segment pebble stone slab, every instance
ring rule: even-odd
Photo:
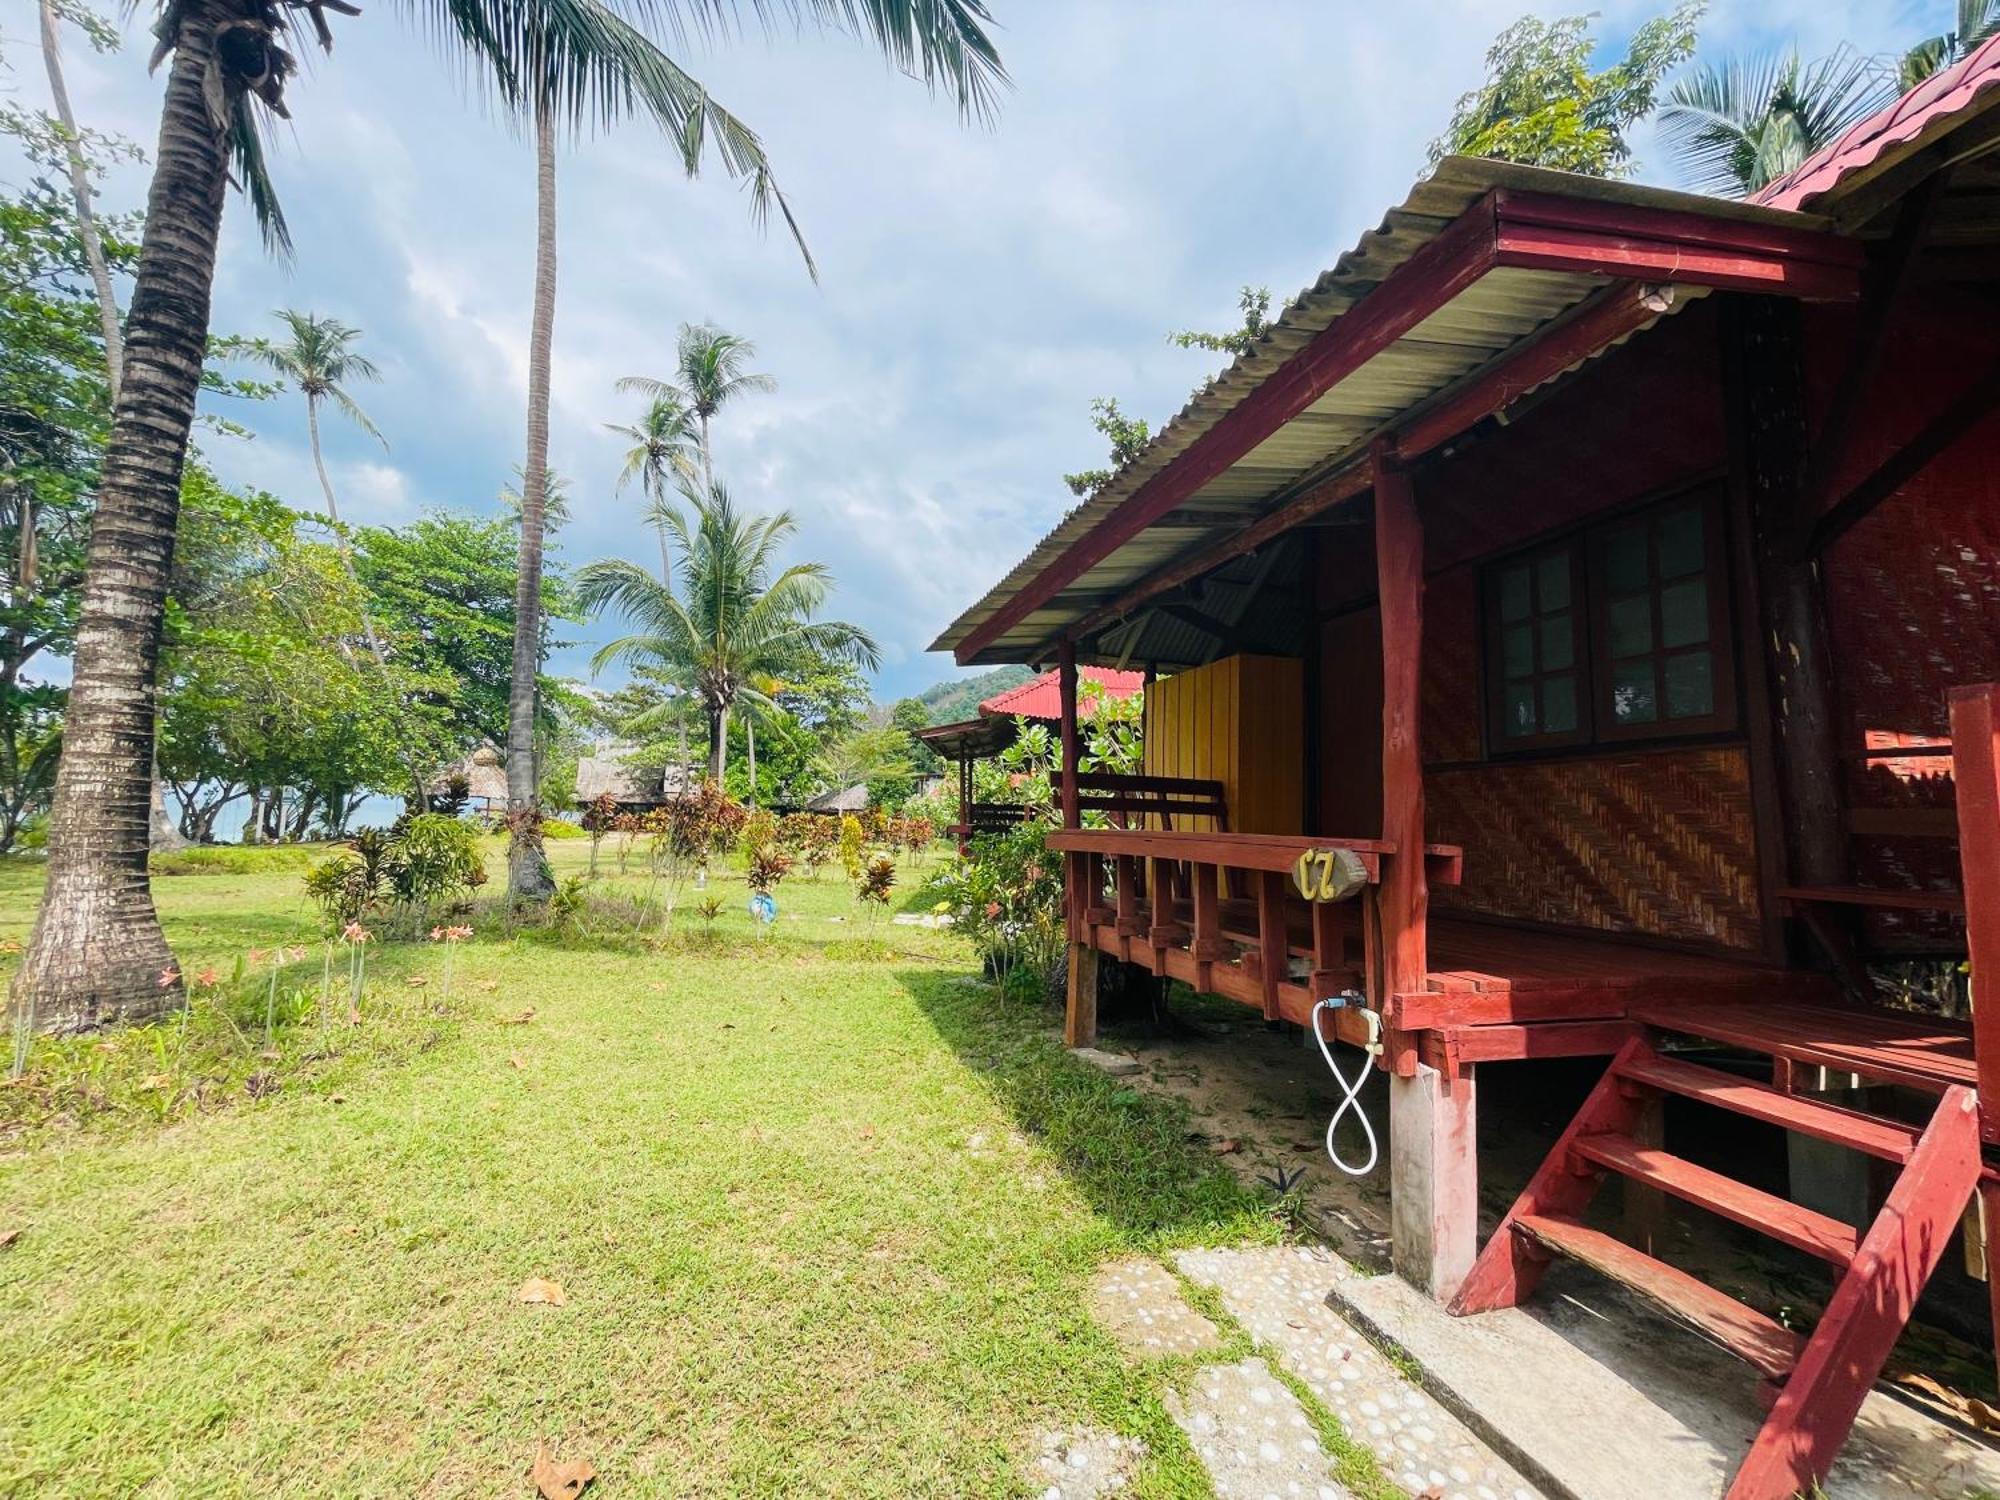
[[[1091,1304],[1094,1317],[1127,1351],[1144,1359],[1203,1353],[1220,1347],[1222,1341],[1214,1324],[1187,1304],[1178,1281],[1159,1263],[1147,1258],[1134,1258],[1108,1264],[1099,1271],[1091,1287]]]
[[[1217,1500],[1350,1500],[1350,1492],[1336,1482],[1305,1410],[1260,1358],[1252,1357],[1234,1365],[1209,1365],[1198,1372],[1186,1396],[1169,1393],[1166,1404],[1207,1471]]]
[[[1147,1453],[1144,1441],[1086,1426],[1044,1433],[1032,1470],[1035,1484],[1042,1485],[1041,1500],[1093,1500],[1125,1491],[1134,1469]]]
[[[1071,1048],[1072,1056],[1093,1066],[1114,1077],[1135,1075],[1143,1071],[1143,1065],[1135,1058],[1128,1055],[1109,1052],[1092,1047]]]
[[[1325,1297],[1340,1273],[1334,1258],[1313,1247],[1283,1246],[1250,1250],[1187,1251],[1178,1256],[1179,1267],[1192,1281],[1217,1288],[1229,1313],[1332,1411],[1352,1440],[1371,1449],[1388,1478],[1410,1494],[1434,1500],[1537,1500],[1537,1492],[1429,1395],[1402,1376],[1384,1356],[1328,1307]]]

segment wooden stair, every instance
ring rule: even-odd
[[[1559,1254],[1625,1285],[1688,1327],[1742,1359],[1765,1379],[1770,1412],[1728,1491],[1728,1500],[1786,1500],[1821,1483],[1977,1186],[1983,1170],[1975,1092],[1960,1085],[1945,1087],[1930,1122],[1921,1128],[1824,1103],[1660,1054],[1652,1038],[1635,1038],[1620,1051],[1486,1246],[1450,1306],[1454,1314],[1474,1314],[1520,1303],[1531,1295],[1546,1265]],[[1582,1222],[1585,1210],[1604,1180],[1614,1174],[1659,1190],[1817,1257],[1835,1269],[1839,1279],[1819,1323],[1806,1339],[1685,1272]],[[1667,1093],[1899,1163],[1902,1170],[1878,1217],[1865,1232],[1634,1138],[1646,1112]]]

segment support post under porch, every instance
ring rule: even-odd
[[[1064,1038],[1067,1048],[1093,1047],[1097,1036],[1097,976],[1099,956],[1088,931],[1086,911],[1095,892],[1084,888],[1094,863],[1087,857],[1071,853],[1065,857],[1065,893],[1068,952]],[[1078,783],[1080,752],[1077,706],[1078,677],[1074,642],[1066,638],[1058,644],[1061,772],[1060,810],[1062,828],[1080,828],[1079,789]]]
[[[1397,850],[1385,860],[1377,901],[1381,931],[1370,999],[1379,1010],[1396,994],[1421,992],[1428,984],[1426,844],[1421,729],[1424,540],[1411,479],[1390,443],[1378,442],[1372,453],[1377,573],[1383,672],[1382,733],[1382,838]],[[1452,1296],[1476,1256],[1478,1219],[1474,1083],[1469,1071],[1451,1082],[1419,1060],[1411,1039],[1388,1036],[1392,1256],[1398,1273],[1442,1302]]]

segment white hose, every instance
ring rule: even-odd
[[[1323,1058],[1344,1094],[1327,1127],[1325,1138],[1326,1151],[1333,1164],[1347,1175],[1361,1178],[1373,1172],[1379,1157],[1378,1141],[1372,1123],[1359,1102],[1359,1096],[1370,1074],[1374,1071],[1373,1060],[1381,1051],[1380,1015],[1367,1008],[1358,995],[1343,995],[1320,1000],[1313,1009],[1311,1021],[1313,1034]],[[1336,1062],[1320,1023],[1321,1012],[1356,1007],[1368,1019],[1369,1039],[1363,1050],[1360,1068],[1351,1080]],[[1335,1132],[1341,1120],[1351,1111],[1356,1115],[1367,1142],[1366,1160],[1358,1166],[1344,1160],[1335,1145]]]

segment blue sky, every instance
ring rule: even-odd
[[[667,373],[677,324],[708,319],[753,339],[779,389],[726,413],[716,430],[717,470],[743,505],[798,515],[798,554],[828,561],[839,583],[831,612],[867,626],[885,650],[878,694],[893,699],[955,671],[924,649],[939,628],[1004,572],[1072,503],[1058,476],[1103,458],[1087,407],[1100,394],[1155,422],[1178,407],[1214,360],[1167,344],[1171,326],[1227,326],[1244,282],[1288,298],[1405,195],[1456,96],[1478,82],[1484,48],[1524,8],[1549,16],[1583,8],[1508,0],[1421,0],[1401,5],[1191,0],[992,0],[1014,88],[993,130],[961,127],[952,110],[845,38],[789,34],[685,52],[687,67],[762,135],[822,269],[816,288],[781,235],[760,236],[724,177],[685,182],[657,138],[635,126],[563,152],[551,460],[571,481],[575,519],[559,540],[568,563],[609,554],[657,560],[632,496],[613,493],[621,446],[604,424],[633,419],[639,402],[612,390],[619,375]],[[266,257],[240,199],[229,206],[214,307],[217,331],[268,333],[274,307],[310,309],[360,326],[385,378],[357,392],[391,447],[334,422],[328,452],[347,515],[394,523],[436,507],[487,511],[521,459],[533,221],[533,160],[524,140],[469,101],[453,71],[380,0],[357,19],[336,18],[336,53],[307,59],[273,163],[299,251],[290,265]],[[1844,40],[1873,53],[1946,28],[1948,0],[1713,0],[1701,48],[1710,57],[1796,44],[1811,56]],[[65,52],[82,122],[152,145],[161,89],[138,21],[122,54],[94,57],[73,33]],[[290,399],[229,412],[256,430],[253,440],[204,439],[225,480],[266,487],[303,509],[317,506],[298,404]],[[44,102],[32,4],[3,0],[0,25],[18,99]],[[1598,0],[1603,38],[1615,44],[1668,0]],[[579,674],[610,623],[577,628],[556,669]],[[1669,165],[1640,133],[1640,176],[1671,182]],[[142,173],[114,178],[111,206],[139,201]]]

